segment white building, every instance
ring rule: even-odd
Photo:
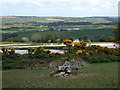
[[[73,43],[78,42],[79,42],[79,39],[75,39],[73,42]]]

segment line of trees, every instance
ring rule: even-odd
[[[56,43],[54,42],[59,43],[60,43],[65,39],[73,39],[73,37],[69,34],[64,34],[66,35],[60,34],[49,34],[45,36],[46,35],[39,34],[35,33],[37,34],[33,34],[32,37],[32,41],[35,42],[43,42],[47,43],[45,42],[50,43]]]
[[[34,26],[38,26],[42,25],[50,27],[55,26],[66,25],[70,26],[71,25],[91,25],[93,23],[89,22],[68,22],[60,21],[56,22],[46,23],[37,22],[31,21],[33,22],[27,22],[27,24],[32,24]]]
[[[2,37],[2,41],[15,42],[30,42],[45,43],[59,43],[63,41],[65,39],[69,39],[73,40],[78,39],[81,41],[81,40],[84,41],[100,42],[114,42],[115,40],[115,38],[110,36],[108,37],[107,37],[104,35],[99,34],[97,35],[92,36],[90,35],[77,36],[75,37],[70,34],[66,34],[68,33],[64,34],[59,33],[53,34],[48,34],[44,35],[39,33],[35,33],[30,37],[24,36],[20,38],[14,38],[19,35],[15,33],[13,34],[5,34],[1,35],[4,37]]]

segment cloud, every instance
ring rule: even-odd
[[[10,15],[14,12],[15,15],[19,15],[17,14],[24,15],[52,15],[56,16],[54,15],[65,16],[86,16],[93,15],[91,16],[98,15],[106,15],[110,16],[113,15],[117,16],[118,10],[118,1],[120,0],[0,0],[0,5],[2,9],[3,13],[3,15],[7,14],[7,15],[11,14]],[[31,10],[32,12],[29,11]]]

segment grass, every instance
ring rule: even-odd
[[[76,37],[77,38],[81,37],[85,35],[94,36],[99,35],[103,36],[102,35],[107,37],[110,36],[114,36],[113,32],[112,34],[113,30],[114,29],[105,29],[103,30],[92,30],[78,31],[60,31],[62,32],[58,31],[50,31],[42,32],[30,31],[32,32],[26,31],[20,32],[19,31],[18,36],[14,37],[17,39],[21,39],[22,37],[26,37],[30,39],[31,40],[32,35],[37,33],[41,34],[45,36],[50,34],[50,35],[55,34],[59,35],[57,34],[66,35],[70,35],[72,37]]]
[[[79,25],[77,26],[65,26],[65,28],[74,28],[87,29],[101,29],[103,28],[98,25]]]
[[[87,22],[92,22],[103,23],[104,22],[105,23],[109,21],[103,18],[88,18],[82,17],[84,18],[78,17],[25,17],[27,18],[23,17],[25,18],[20,18],[18,17],[14,18],[2,17],[2,21],[3,25],[7,23],[25,23],[34,21],[35,22],[40,22],[45,23],[59,21],[68,21],[66,22],[71,21],[75,21],[84,22],[82,21]]]
[[[68,76],[64,77],[57,77],[49,76],[48,74],[52,72],[54,70],[43,67],[32,69],[15,70],[3,71],[3,84],[2,82],[3,88],[115,88],[119,87],[118,84],[118,63],[116,62],[112,62],[110,63],[102,63],[90,64],[86,66],[80,68],[77,75]]]

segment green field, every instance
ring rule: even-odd
[[[58,32],[60,31],[53,31],[39,32],[34,31],[32,32],[20,32],[18,36],[14,38],[18,38],[19,39],[23,37],[28,37],[30,40],[32,35],[37,33],[38,35],[38,33],[44,35],[44,36],[49,35],[56,34],[60,35],[58,34],[67,35],[71,35],[71,37],[76,37],[77,38],[81,37],[85,35],[94,36],[99,35],[109,37],[110,36],[114,36],[113,31],[112,29],[106,29],[102,30],[92,30],[78,31],[64,31]]]
[[[22,41],[23,36],[24,37],[28,38],[29,42],[33,42],[33,40],[31,38],[35,33],[40,34],[46,37],[48,37],[45,35],[51,35],[55,34],[59,36],[58,34],[60,34],[62,35],[58,38],[61,39],[63,35],[64,36],[69,36],[68,38],[64,37],[64,39],[68,39],[70,38],[74,39],[77,38],[81,38],[86,35],[89,36],[89,39],[96,42],[100,41],[101,43],[100,39],[96,40],[94,40],[96,37],[101,36],[99,37],[103,39],[101,40],[107,41],[109,42],[110,40],[107,39],[110,37],[112,37],[111,41],[114,36],[113,31],[117,26],[117,17],[32,17],[18,16],[12,17],[2,17],[2,30],[0,33],[0,34],[3,33],[3,41],[11,42],[18,41],[16,42]],[[57,31],[59,30],[63,30],[71,29],[73,31]],[[74,29],[80,29],[80,31],[74,31]],[[48,39],[42,41],[46,42],[50,39],[46,38]],[[54,41],[54,43],[57,38],[53,37],[52,39],[56,39]],[[17,36],[11,35],[12,34],[17,34]],[[46,30],[43,32],[39,31],[41,30]],[[52,29],[52,30],[50,29],[51,27]],[[76,23],[78,24],[75,24]],[[88,23],[90,24],[87,24]]]
[[[2,76],[3,76],[3,80],[2,82],[3,88],[116,88],[120,87],[119,85],[118,87],[118,63],[116,62],[112,62],[108,63],[104,63],[88,64],[87,66],[81,67],[79,71],[78,70],[77,75],[68,76],[64,77],[57,77],[49,76],[49,75],[53,70],[54,69],[50,69],[43,67],[32,69],[15,70],[11,70],[3,71]],[[74,73],[72,74],[75,74],[75,71],[73,71]]]
[[[117,17],[106,17],[108,18],[104,17],[22,17],[24,18],[20,17],[16,17],[12,16],[14,17],[10,16],[12,17],[2,17],[2,22],[3,24],[8,23],[24,23],[33,21],[38,22],[46,22],[44,23],[59,21],[72,22],[72,21],[77,22],[77,21],[84,22],[82,21],[87,22],[91,22],[102,23],[104,23],[102,22],[107,23],[114,20],[114,21],[117,20]]]

